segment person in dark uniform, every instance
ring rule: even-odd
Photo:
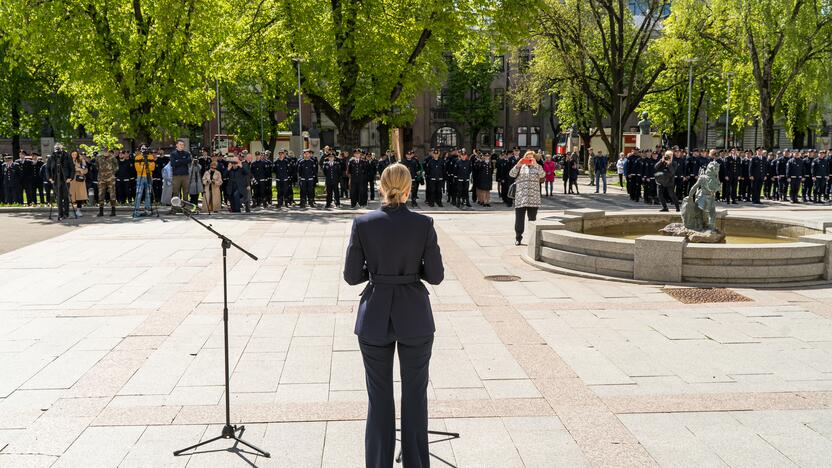
[[[254,196],[253,205],[257,207],[261,206],[265,208],[270,203],[269,196],[271,193],[271,164],[266,158],[264,153],[256,152],[256,160],[252,162],[251,167],[252,175],[254,186]]]
[[[357,206],[364,207],[367,202],[367,184],[366,179],[368,170],[366,161],[363,161],[361,157],[362,151],[360,148],[356,148],[353,153],[353,157],[348,164],[348,171],[350,190],[350,197],[351,207],[355,208]]]
[[[406,153],[405,158],[402,162],[408,169],[410,172],[412,181],[411,186],[411,195],[410,202],[412,207],[418,207],[417,199],[418,188],[419,186],[417,180],[420,170],[420,164],[413,151],[414,150],[410,150]]]
[[[829,172],[828,160],[824,151],[821,151],[819,155],[812,161],[812,175],[814,183],[813,192],[813,203],[823,203],[823,201],[826,196],[826,184]]]
[[[812,171],[812,166],[815,154],[814,151],[804,151],[802,154],[802,169],[803,173],[802,188],[802,199],[804,203],[812,201],[813,182]]]
[[[343,172],[340,185],[341,197],[345,199],[350,197],[348,168],[350,160],[349,153],[346,151],[342,151],[339,158]]]
[[[302,160],[298,162],[297,169],[297,178],[300,190],[300,207],[304,208],[308,205],[315,208],[315,188],[317,181],[317,173],[318,169],[316,161],[312,157],[312,150],[306,148],[302,154]]]
[[[37,171],[32,156],[22,150],[21,157],[18,161],[20,165],[20,169],[21,187],[22,191],[25,195],[27,205],[30,206],[37,204],[36,193],[36,177]]]
[[[289,163],[286,158],[286,154],[284,150],[279,150],[277,159],[272,163],[272,170],[274,175],[277,195],[277,208],[281,208],[290,204],[289,191],[291,190],[290,183],[290,176]]]
[[[775,162],[776,168],[777,180],[779,188],[778,193],[778,199],[781,201],[788,201],[788,189],[789,185],[788,170],[787,166],[789,158],[785,156],[783,152],[778,152]]]
[[[378,160],[376,167],[376,174],[380,176],[381,173],[391,164],[395,162],[395,158],[393,150],[387,150],[380,160]]]
[[[44,160],[38,153],[34,153],[35,158],[36,176],[37,190],[40,204],[45,205],[51,203],[52,188],[48,181],[48,174],[46,174],[46,165]]]
[[[683,199],[685,195],[684,191],[686,186],[686,182],[687,178],[685,172],[686,168],[685,165],[685,159],[682,152],[678,150],[673,150],[672,166],[674,171],[674,189],[677,200]]]
[[[439,158],[440,154],[438,150],[434,148],[431,153],[431,157],[424,162],[424,175],[426,183],[426,201],[427,205],[432,207],[436,205],[443,208],[442,197],[442,187],[444,183],[445,175],[444,171],[445,167],[445,162]]]
[[[452,203],[455,198],[456,188],[456,182],[455,178],[456,170],[456,165],[458,161],[458,154],[456,150],[452,150],[444,159],[444,168],[446,192],[446,201]]]
[[[767,152],[764,165],[765,175],[763,187],[764,197],[769,200],[776,199],[777,195],[776,166],[773,152]]]
[[[642,166],[642,174],[645,186],[644,198],[645,204],[649,204],[654,205],[658,204],[658,188],[655,179],[655,173],[656,171],[655,166],[658,162],[657,153],[653,151],[649,154],[649,158],[646,158]]]
[[[368,156],[368,177],[368,192],[370,200],[375,200],[376,184],[376,176],[381,173],[378,170],[378,161],[374,153],[373,153]]]
[[[326,208],[331,208],[334,197],[335,206],[340,208],[340,182],[344,172],[339,161],[335,157],[335,153],[331,151],[326,154],[327,159],[322,166],[325,181],[326,197]]]
[[[698,158],[691,154],[685,155],[684,168],[685,166],[684,173],[686,178],[684,192],[685,194],[689,193],[691,187],[695,184],[698,179],[698,177],[700,166]]]
[[[637,149],[628,154],[626,166],[627,176],[627,191],[632,201],[638,202],[640,197],[640,163],[639,150]]]
[[[5,155],[2,167],[3,193],[3,203],[10,204],[18,203],[18,197],[17,193],[22,190],[20,183],[20,166],[13,161],[13,157],[10,155]]]
[[[290,172],[290,185],[288,193],[289,197],[289,204],[293,206],[295,202],[294,197],[294,187],[298,185],[297,172],[298,159],[291,150],[289,151],[287,157]]]
[[[412,192],[410,171],[403,164],[392,164],[381,175],[381,191],[383,206],[354,220],[347,250],[343,277],[350,286],[368,282],[362,293],[358,308],[355,329],[364,363],[369,404],[365,436],[365,463],[368,468],[392,467],[396,443],[395,406],[393,387],[394,351],[398,349],[401,374],[401,452],[403,467],[429,467],[427,384],[435,326],[428,292],[422,281],[436,286],[444,280],[444,267],[432,218],[408,210],[405,203]]]
[[[750,193],[749,178],[751,160],[750,159],[751,151],[745,151],[740,159],[740,169],[738,175],[738,198],[742,201],[750,201]]]
[[[765,175],[765,161],[762,148],[757,148],[756,152],[753,157],[750,158],[749,165],[748,179],[750,187],[750,198],[753,204],[761,204],[761,192]]]
[[[65,218],[69,216],[69,184],[75,175],[75,166],[69,154],[64,151],[64,147],[61,143],[57,143],[52,154],[47,161],[46,165],[48,178],[54,189],[58,208],[58,220]]]
[[[787,163],[787,168],[786,170],[789,182],[789,191],[792,203],[798,203],[798,194],[803,176],[803,169],[802,154],[799,152],[795,152],[794,156],[789,159]]]
[[[727,187],[723,183],[723,190],[726,191],[726,195],[724,196],[726,203],[737,204],[737,194],[740,169],[740,159],[737,154],[737,152],[734,148],[725,160],[725,182],[727,182]]]
[[[455,170],[455,178],[457,182],[456,191],[456,199],[454,205],[459,208],[466,207],[471,207],[469,193],[470,182],[472,171],[472,163],[467,153],[462,152],[456,165]]]

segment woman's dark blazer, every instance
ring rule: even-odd
[[[435,331],[435,327],[428,292],[421,280],[437,286],[444,278],[444,269],[432,218],[409,211],[406,206],[384,207],[355,218],[347,251],[344,270],[344,279],[350,286],[369,281],[361,295],[355,328],[357,336],[371,341],[383,343],[393,340],[431,336]]]

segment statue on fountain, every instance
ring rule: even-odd
[[[711,161],[705,169],[701,169],[697,181],[691,188],[688,195],[684,200],[682,206],[682,223],[673,223],[660,230],[663,234],[684,237],[690,242],[709,243],[725,243],[725,234],[716,228],[716,210],[715,193],[720,190],[721,186],[719,179],[719,164],[715,161]]]

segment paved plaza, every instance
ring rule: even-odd
[[[194,456],[172,457],[172,451],[218,434],[224,418],[222,307],[222,282],[219,241],[199,226],[180,217],[96,223],[57,229],[22,215],[0,215],[0,226],[16,225],[14,237],[34,242],[0,255],[0,466],[107,467],[218,466],[363,467],[363,429],[366,406],[363,369],[353,327],[360,286],[350,287],[341,280],[342,265],[352,214],[286,213],[257,216],[214,216],[213,225],[261,258],[256,262],[232,250],[229,255],[232,419],[246,425],[244,438],[273,453],[269,460],[219,441]],[[832,286],[800,289],[735,289],[752,302],[683,305],[655,286],[583,279],[539,271],[520,259],[526,248],[513,246],[512,211],[468,212],[438,211],[433,213],[446,268],[446,281],[430,289],[437,325],[429,389],[431,429],[461,432],[461,439],[431,444],[434,466],[487,467],[566,467],[665,466],[692,467],[829,466],[832,459]],[[613,209],[638,208],[619,194],[604,200],[558,196],[540,216],[577,205]],[[758,215],[832,220],[832,209],[770,205]],[[518,282],[490,282],[485,275],[519,275]]]

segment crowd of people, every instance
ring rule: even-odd
[[[665,203],[669,198],[678,206],[678,201],[684,198],[697,181],[700,171],[713,161],[719,165],[719,179],[723,188],[717,195],[717,200],[729,204],[744,202],[761,205],[762,199],[788,201],[792,203],[825,203],[829,201],[832,188],[832,151],[818,150],[797,150],[767,151],[761,147],[753,151],[736,148],[725,150],[712,149],[708,150],[697,149],[688,154],[676,147],[664,153],[660,160],[658,151],[634,151],[626,156],[622,152],[616,165],[622,187],[626,179],[627,191],[632,201],[652,204]]]
[[[133,217],[147,216],[159,205],[170,206],[173,196],[188,201],[208,214],[220,211],[249,212],[254,208],[318,207],[317,196],[325,200],[324,207],[363,207],[376,198],[376,183],[384,168],[398,160],[391,150],[379,157],[358,147],[351,152],[326,147],[317,154],[305,149],[299,157],[290,151],[220,154],[203,149],[198,157],[191,154],[181,140],[170,151],[152,150],[143,146],[136,152],[104,150],[89,155],[80,150],[65,151],[60,142],[48,157],[22,151],[16,160],[7,154],[0,168],[0,200],[6,204],[47,205],[57,200],[60,217],[81,216],[84,205],[98,206],[98,216],[104,216],[107,202],[114,217],[117,205],[133,205]],[[590,151],[585,166],[595,193],[607,193],[607,172],[612,169],[633,201],[662,205],[664,211],[670,201],[677,207],[698,178],[699,171],[711,161],[717,161],[722,189],[718,199],[727,203],[761,203],[761,199],[821,203],[829,201],[832,188],[832,152],[811,150],[755,151],[736,149],[686,152],[675,147],[665,154],[657,150],[636,150],[613,161],[599,151]],[[508,192],[516,177],[510,172],[521,158],[519,147],[499,154],[459,148],[445,152],[435,148],[421,158],[411,149],[398,161],[407,167],[413,180],[408,204],[417,208],[422,186],[426,205],[442,207],[446,203],[464,210],[474,203],[490,208],[494,181],[500,202],[512,207],[515,202]],[[538,151],[531,153],[541,171],[540,194],[549,198],[555,194],[554,181],[561,176],[564,194],[579,194],[578,179],[582,166],[576,153],[555,156]]]

